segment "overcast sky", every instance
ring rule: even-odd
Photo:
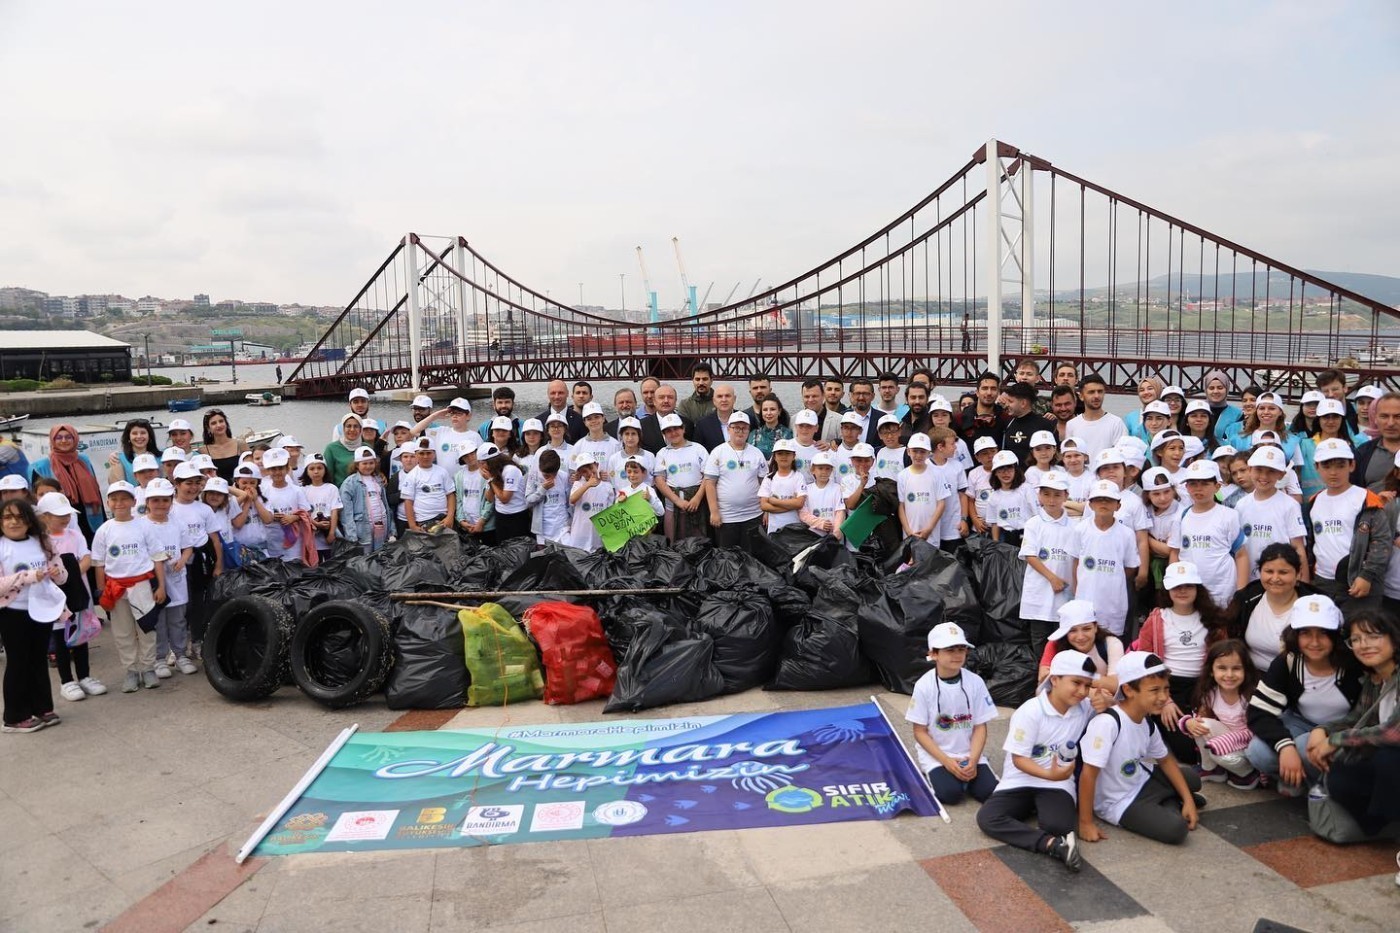
[[[235,3],[0,0],[0,282],[64,294],[103,292],[345,304],[405,232],[464,235],[502,269],[566,302],[617,305],[620,273],[627,273],[628,306],[642,303],[633,247],[644,245],[663,307],[681,302],[670,237],[680,236],[692,280],[721,299],[735,282],[792,276],[858,241],[935,187],[993,135],[1109,187],[1300,267],[1400,275],[1397,92],[1400,88],[1400,5],[1392,2],[1071,3],[795,2],[392,4],[315,0]]]

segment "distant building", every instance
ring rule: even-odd
[[[136,301],[136,312],[145,314],[157,312],[162,308],[162,300],[158,298],[148,295]]]
[[[251,302],[244,305],[244,310],[259,314],[267,314],[269,315],[278,313],[278,305],[274,303],[264,302]]]
[[[193,297],[193,303],[195,307],[204,308],[210,307],[210,297],[206,294],[195,294]]]
[[[4,341],[0,343],[0,379],[36,379],[45,381],[65,376],[84,383],[113,382],[120,383],[129,382],[132,374],[132,355],[130,345],[98,334],[79,330],[58,331],[30,330],[6,332]]]

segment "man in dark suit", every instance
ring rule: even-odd
[[[635,418],[639,417],[636,412],[637,401],[635,392],[629,388],[623,388],[615,391],[614,402],[614,407],[617,413],[617,418],[609,421],[605,424],[605,433],[612,437],[617,438],[618,423],[621,419],[630,417]]]
[[[559,413],[565,415],[567,427],[566,439],[571,445],[588,434],[579,410],[568,404],[569,392],[566,383],[562,380],[555,379],[548,383],[547,389],[548,407],[536,416],[539,421],[547,426],[547,419],[551,413]]]
[[[729,416],[734,412],[737,402],[735,388],[726,382],[714,386],[712,393],[714,411],[696,422],[694,440],[708,450],[712,450],[728,440],[727,428]]]
[[[659,417],[668,414],[676,414],[681,418],[687,440],[695,440],[695,423],[676,412],[677,394],[674,386],[663,384],[657,388],[654,397],[655,411],[641,420],[642,432],[641,447],[654,454],[666,446],[659,424]]]

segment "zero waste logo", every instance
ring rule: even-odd
[[[778,812],[795,814],[806,813],[822,805],[824,798],[816,791],[795,786],[785,786],[770,791],[765,798],[769,808]]]

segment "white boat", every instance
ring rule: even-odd
[[[79,434],[79,449],[92,463],[100,478],[105,481],[105,464],[110,453],[120,449],[122,426],[115,424],[75,424]],[[21,448],[31,462],[47,457],[49,453],[49,432],[47,428],[29,428],[21,432]]]
[[[24,414],[6,417],[0,417],[0,431],[18,431],[29,418],[29,414]]]
[[[241,436],[241,440],[249,446],[250,448],[261,444],[270,444],[283,434],[280,430],[273,429],[271,430],[254,430],[247,432]]]
[[[248,405],[252,406],[263,407],[280,405],[282,401],[282,397],[274,393],[265,391],[261,393],[252,393],[245,395],[245,399]]]

